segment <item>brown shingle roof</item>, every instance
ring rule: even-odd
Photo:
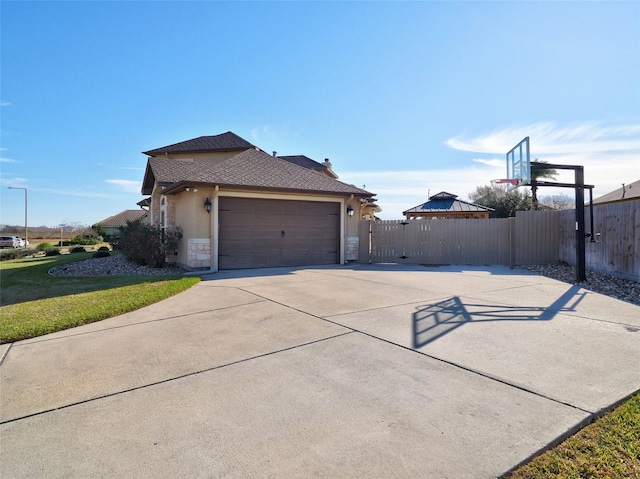
[[[114,228],[124,226],[126,225],[127,221],[132,222],[138,220],[146,220],[147,216],[147,211],[142,210],[125,210],[115,215],[109,217],[103,220],[98,222],[101,226],[106,227]]]
[[[144,155],[153,156],[175,153],[187,153],[221,151],[239,151],[249,149],[255,146],[230,131],[222,134],[210,136],[204,136],[163,147],[143,152]]]
[[[351,194],[367,197],[374,196],[370,192],[328,177],[318,172],[272,156],[257,148],[253,148],[242,152],[218,164],[199,163],[173,160],[169,158],[149,158],[143,188],[143,194],[150,194],[153,187],[153,181],[168,186],[164,194],[170,194],[187,185],[217,185],[223,187],[233,187],[270,190],[308,192],[327,194]]]
[[[320,170],[318,169],[322,169],[326,170],[327,168],[326,166],[304,155],[291,155],[289,156],[277,156],[279,158],[292,163],[306,168]]]

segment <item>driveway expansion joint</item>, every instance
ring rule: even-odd
[[[153,382],[105,394],[75,402],[10,419],[0,421],[0,425],[16,422],[21,420],[43,415],[61,410],[111,397],[113,397],[140,390],[168,383],[182,379],[195,376],[227,367],[248,362],[284,352],[296,349],[314,344],[348,335],[353,333],[353,331],[348,331],[342,333],[280,349],[273,351],[215,366],[195,371]]]

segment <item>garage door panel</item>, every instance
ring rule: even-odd
[[[340,204],[336,202],[322,202],[270,200],[247,198],[229,198],[221,197],[219,203],[219,269],[225,269],[322,264],[336,264],[339,260],[339,212]]]

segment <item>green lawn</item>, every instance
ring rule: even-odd
[[[200,277],[166,276],[138,276],[82,277],[52,276],[47,273],[54,266],[91,257],[92,253],[76,253],[67,255],[52,257],[26,258],[0,262],[0,344],[38,336],[101,320],[143,307],[182,292],[200,281]]]
[[[508,476],[509,479],[549,479],[553,478],[590,479],[619,479],[640,478],[640,392],[609,413],[595,421],[559,445],[537,457]]]

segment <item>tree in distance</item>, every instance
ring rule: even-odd
[[[516,211],[526,211],[531,210],[531,197],[526,189],[523,193],[517,188],[507,192],[506,185],[498,184],[485,186],[478,186],[475,191],[469,194],[470,199],[473,203],[495,209],[489,216],[493,218],[506,218],[515,216]]]
[[[539,205],[549,208],[553,210],[569,210],[575,208],[575,203],[574,199],[566,195],[550,195],[540,197]]]
[[[536,168],[532,168],[531,171],[531,193],[532,209],[537,211],[539,208],[539,204],[537,195],[537,191],[538,187],[536,181],[542,179],[550,179],[555,180],[556,175],[558,174],[557,170],[549,168],[542,168],[540,169]],[[536,159],[534,161],[538,163],[547,163],[547,162]]]

